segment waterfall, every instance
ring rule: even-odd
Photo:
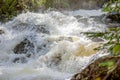
[[[88,65],[91,61],[96,59],[107,54],[107,53],[103,54],[103,51],[94,51],[94,48],[98,47],[101,43],[99,42],[95,42],[90,39],[83,34],[83,32],[102,32],[106,30],[106,25],[95,18],[98,18],[105,13],[100,10],[78,10],[76,11],[66,11],[62,12],[54,11],[50,11],[43,13],[37,13],[29,12],[20,14],[12,20],[4,24],[0,24],[0,80],[69,80],[72,75],[80,71]]]

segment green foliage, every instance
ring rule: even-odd
[[[0,7],[0,14],[1,15],[0,18],[4,19],[3,21],[6,20],[10,18],[13,16],[17,13],[17,11],[15,7],[17,6],[17,1],[16,0],[0,0],[0,5],[2,6]],[[5,19],[4,18],[5,18]]]
[[[107,61],[105,62],[99,63],[100,68],[101,67],[103,67],[107,66],[108,70],[112,69],[114,67],[115,63],[114,61]]]
[[[34,11],[35,10],[42,5],[42,2],[40,2],[44,0],[0,0],[0,21],[5,22],[9,20],[14,16],[15,16],[20,13],[24,11],[24,12],[29,11]]]
[[[64,8],[62,7],[66,8],[70,7],[70,2],[71,4],[70,0],[69,1],[59,0],[57,1],[56,2],[56,7],[59,8]],[[57,6],[57,4],[58,4],[58,5]]]
[[[31,11],[37,11],[37,9],[42,8],[44,10],[48,9],[49,8],[54,8],[52,7],[57,8],[62,5],[64,6],[62,7],[69,7],[69,4],[64,2],[64,0],[0,0],[0,20],[1,22],[5,22],[11,19],[13,19],[11,18],[17,15],[22,12]]]
[[[120,13],[120,0],[110,0],[110,1],[106,3],[103,9],[103,11],[110,12],[116,12]]]
[[[50,8],[48,7],[53,7],[54,0],[46,0],[44,4],[46,9]]]
[[[119,54],[120,52],[120,44],[115,44],[113,47],[112,51],[114,54],[115,55]]]
[[[104,33],[100,32],[96,33],[94,32],[88,33],[88,32],[84,34],[88,34],[86,35],[91,38],[95,38],[99,37],[104,39],[108,41],[108,42],[96,49],[106,49],[112,54],[115,56],[119,55],[120,53],[120,28],[119,27],[117,28],[108,28],[110,29],[106,32],[102,32]]]

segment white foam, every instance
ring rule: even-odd
[[[79,47],[82,46],[84,51],[89,45],[94,43],[85,36],[86,35],[80,34],[81,32],[92,31],[104,31],[106,26],[102,24],[94,21],[93,18],[85,18],[88,20],[85,22],[89,24],[82,23],[84,22],[79,21],[74,17],[74,13],[70,13],[70,15],[65,15],[59,12],[53,11],[50,12],[46,13],[33,13],[31,12],[23,13],[19,15],[14,19],[10,21],[5,24],[1,25],[0,29],[2,29],[7,33],[0,35],[0,63],[0,80],[51,80],[66,80],[70,78],[73,74],[82,70],[86,65],[90,63],[91,60],[103,56],[99,51],[98,54],[94,54],[89,56],[77,56],[74,54]],[[13,50],[17,44],[18,44],[26,38],[31,41],[30,42],[34,44],[34,55],[29,58],[24,56],[26,55],[24,54],[15,54]],[[82,12],[82,16],[90,16],[95,12],[94,14],[96,17],[95,13],[100,13],[96,15],[98,16],[101,15],[101,12],[93,11],[89,11],[81,10],[77,12],[75,12],[75,15]],[[25,57],[27,59],[26,63],[18,62],[19,63],[14,63],[14,59],[18,57]],[[88,14],[86,13],[91,12]]]
[[[82,9],[78,10],[72,11],[67,12],[69,11],[65,12],[66,13],[73,16],[79,16],[77,15],[86,17],[95,16],[100,16],[106,13],[101,11],[103,10],[99,9],[101,10],[80,10]]]

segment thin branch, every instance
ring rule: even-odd
[[[107,80],[107,79],[117,67],[120,63],[120,59],[119,59],[116,64],[108,73],[103,79],[103,80]]]

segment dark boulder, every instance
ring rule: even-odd
[[[1,28],[0,30],[0,34],[4,34],[5,33]]]
[[[120,21],[120,13],[114,12],[112,12],[108,14],[106,18],[111,19],[112,22],[116,22],[119,23]]]
[[[14,49],[14,53],[17,54],[25,54],[29,52],[32,52],[33,54],[34,50],[34,45],[30,40],[26,39],[25,39],[17,45],[16,46]]]
[[[112,12],[107,14],[103,17],[102,21],[104,21],[102,22],[106,24],[108,28],[120,27],[120,13],[116,12]]]
[[[120,13],[116,12],[112,12],[107,14],[106,15],[103,20],[106,22],[104,23],[120,23]]]
[[[16,46],[13,50],[15,54],[25,54],[27,58],[28,57],[29,57],[33,55],[34,53],[34,45],[30,40],[26,39],[25,39],[18,44]]]
[[[26,63],[27,62],[27,58],[29,58],[33,56],[34,55],[34,51],[35,47],[33,43],[29,40],[26,38],[18,44],[16,46],[13,50],[15,54],[19,54],[20,56],[15,57],[15,59],[13,59],[13,62],[16,63],[20,62],[21,63]]]

